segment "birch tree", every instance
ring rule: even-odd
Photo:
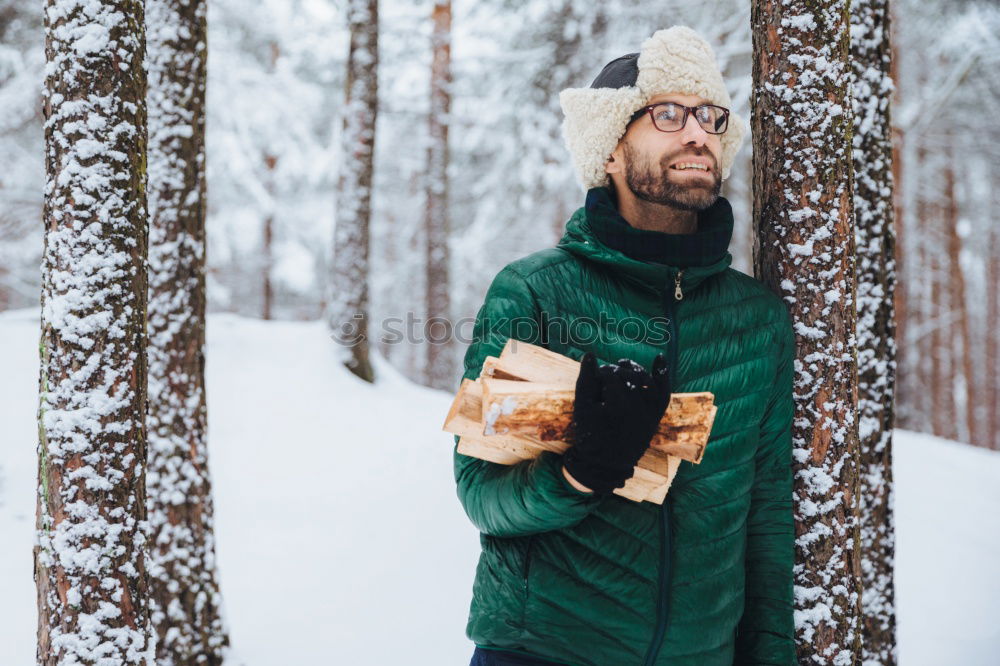
[[[148,331],[149,335],[149,459],[147,467],[148,512],[151,529],[149,572],[151,618],[158,634],[157,665],[221,665],[228,639],[221,617],[221,596],[216,578],[213,508],[206,441],[205,348],[205,147],[206,5],[205,0],[146,0],[148,49],[149,185],[148,189],[150,222]]]
[[[369,236],[377,107],[378,27],[378,0],[348,0],[346,7],[350,38],[340,151],[340,171],[337,192],[337,209],[334,239],[332,295],[328,323],[334,335],[343,345],[343,363],[352,373],[369,382],[374,381],[374,373],[369,358]]]
[[[155,636],[150,623],[146,570],[145,410],[146,406],[146,210],[145,187],[146,129],[143,4],[140,0],[48,0],[45,7],[46,71],[44,98],[46,179],[45,190],[38,468],[37,541],[34,551],[38,609],[38,664],[154,664]]]
[[[434,4],[432,15],[432,57],[428,151],[427,160],[427,199],[425,211],[425,221],[427,256],[426,304],[429,317],[425,342],[427,348],[426,363],[428,386],[445,389],[453,385],[454,348],[451,335],[449,261],[448,241],[449,235],[448,204],[448,132],[451,92],[450,44],[451,40],[451,0],[440,0]],[[445,330],[431,323],[445,323]]]
[[[889,0],[853,0],[851,7],[851,50],[854,127],[854,206],[857,255],[857,332],[859,437],[860,443],[860,511],[863,638],[862,643],[862,662],[890,666],[896,663],[896,630],[894,576],[895,534],[893,510],[892,439],[894,420],[895,356],[895,232],[893,210],[893,154],[889,103],[892,95]]]
[[[752,9],[754,83],[751,102],[754,158],[755,273],[788,303],[797,339],[794,388],[796,404],[792,428],[796,535],[796,560],[794,576],[799,661],[804,664],[854,664],[860,660],[860,588],[858,540],[858,452],[855,281],[852,164],[848,3],[840,0],[755,0]]]

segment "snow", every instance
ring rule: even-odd
[[[896,574],[901,665],[961,664],[965,666],[995,666],[1000,652],[1000,574],[996,564],[996,553],[1000,551],[1000,530],[997,523],[1000,510],[1000,453],[948,441],[927,435],[898,431],[893,450],[901,460],[895,463],[897,532]]]
[[[420,666],[467,663],[473,645],[463,636],[480,542],[455,496],[451,457],[454,438],[440,429],[452,396],[411,384],[380,357],[374,359],[380,383],[372,388],[335,364],[336,349],[322,323],[261,322],[225,314],[209,317],[207,368],[210,461],[216,505],[217,554],[225,615],[233,643],[232,666],[344,663],[377,666],[400,660]],[[897,531],[897,592],[901,666],[991,666],[1000,652],[1000,574],[995,565],[1000,533],[989,521],[1000,515],[1000,454],[905,431],[897,431],[894,439]],[[34,311],[0,313],[0,541],[0,664],[29,666],[34,660],[35,592],[32,574],[39,321]]]
[[[499,416],[513,413],[517,406],[517,402],[512,396],[507,396],[501,404],[495,402],[490,405],[484,417],[484,434],[488,435],[499,434],[503,434],[509,431],[509,428],[504,428],[500,431],[496,430],[495,425]]]

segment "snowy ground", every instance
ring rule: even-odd
[[[467,663],[473,647],[463,634],[479,541],[454,495],[451,461],[451,436],[439,431],[451,396],[412,385],[381,361],[376,366],[382,380],[375,389],[336,367],[332,346],[319,323],[269,323],[217,314],[208,320],[208,374],[211,462],[215,487],[220,575],[237,665],[276,666],[291,664],[343,664],[380,666],[398,662],[426,666]],[[1000,547],[1000,454],[900,431],[896,441],[898,540],[897,575],[902,666],[934,665],[995,666],[1000,647],[1000,571],[995,563]],[[0,665],[27,666],[34,660],[35,602],[31,555],[34,509],[38,324],[33,311],[0,314],[0,589]]]

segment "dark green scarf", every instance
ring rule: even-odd
[[[634,259],[677,267],[698,266],[707,266],[717,262],[726,255],[733,231],[733,215],[731,206],[725,198],[719,197],[714,204],[707,209],[698,213],[698,226],[696,232],[689,234],[673,234],[635,228],[619,214],[613,194],[609,187],[596,187],[587,192],[585,207],[589,225],[604,244]]]

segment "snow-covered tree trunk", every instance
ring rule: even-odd
[[[450,289],[448,241],[449,237],[448,200],[448,131],[451,91],[450,43],[451,39],[451,0],[440,0],[434,3],[432,14],[432,64],[431,68],[429,138],[427,161],[427,196],[424,220],[425,224],[427,249],[426,268],[426,300],[428,317],[427,338],[423,341],[427,348],[426,365],[428,386],[444,389],[452,387],[454,380],[454,351],[449,294]]]
[[[221,665],[228,639],[221,613],[221,597],[216,576],[213,509],[206,440],[205,347],[205,148],[206,4],[204,0],[146,0],[149,86],[148,91],[149,143],[149,303],[148,307],[149,361],[147,503],[151,534],[149,569],[151,617],[158,634],[157,662],[158,666]]]
[[[38,664],[154,664],[155,634],[150,620],[146,567],[146,346],[146,89],[143,3],[139,0],[48,0],[45,6],[46,70],[44,98],[46,169],[40,354],[39,459],[35,560],[38,612]]]
[[[374,381],[374,372],[369,359],[369,326],[370,308],[369,285],[369,238],[377,106],[378,28],[378,0],[347,0],[346,5],[350,42],[348,56],[346,90],[340,148],[340,159],[333,260],[332,293],[328,322],[334,336],[343,345],[345,366],[357,376],[369,382]]]
[[[847,1],[755,0],[752,9],[754,87],[751,100],[754,158],[755,273],[788,303],[797,337],[794,390],[796,405],[792,429],[796,534],[795,595],[799,661],[804,664],[852,664],[860,661],[860,579],[858,511],[858,447],[854,227],[853,223],[849,32]]]
[[[890,73],[890,33],[888,0],[853,0],[851,7],[851,45],[854,128],[854,206],[857,255],[857,335],[860,474],[861,557],[863,628],[862,664],[888,666],[896,663],[896,631],[894,577],[895,533],[892,506],[892,434],[894,422],[895,344],[894,296],[895,288],[895,235],[893,209],[893,157],[889,102],[894,91]]]

